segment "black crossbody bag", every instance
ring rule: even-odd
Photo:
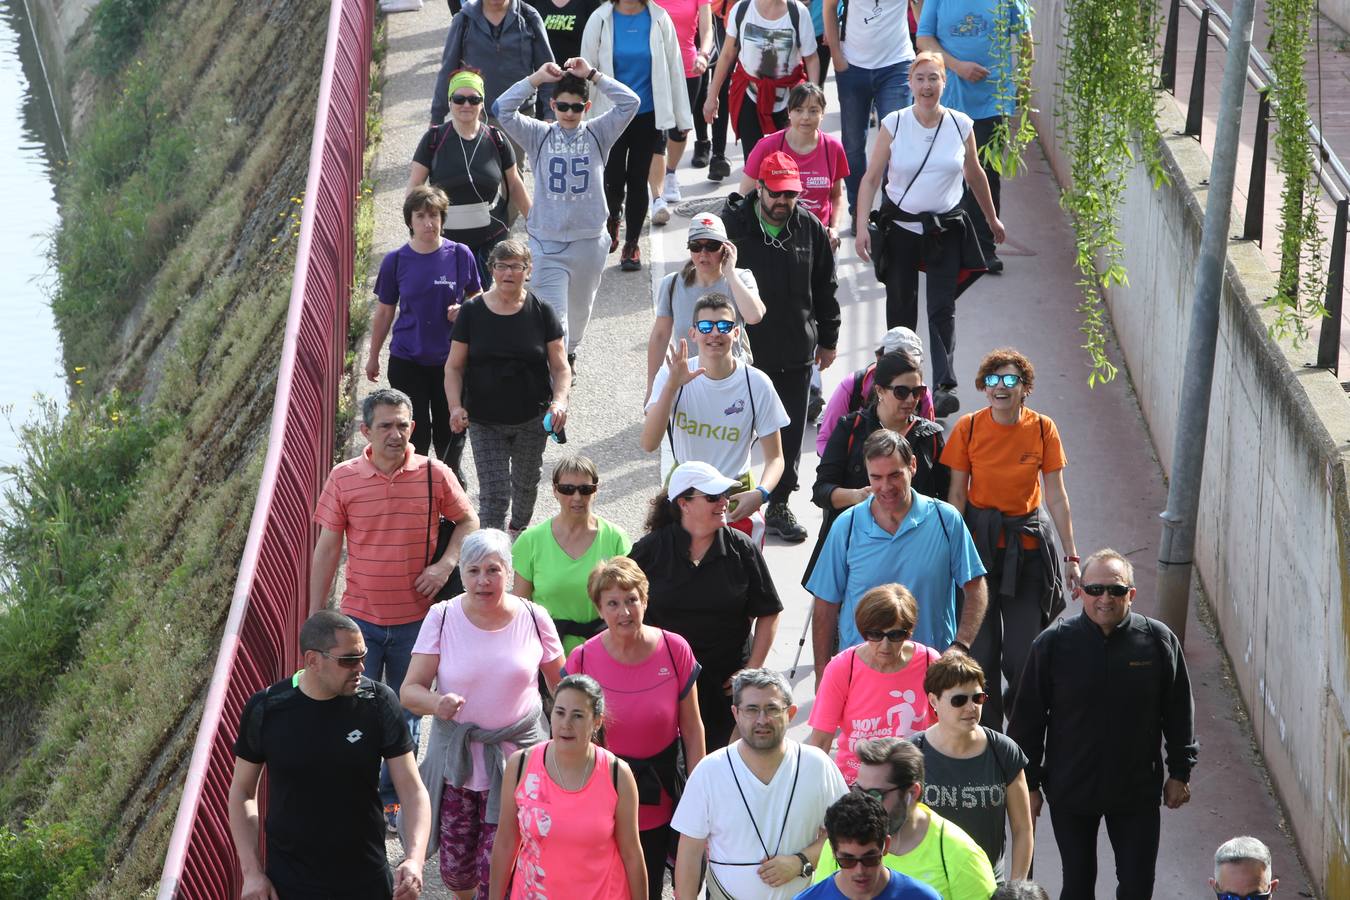
[[[425,557],[427,567],[438,561],[442,558],[455,531],[456,523],[439,515],[435,507],[432,480],[432,463],[428,458],[427,469],[428,503],[429,507]],[[446,582],[433,598],[433,602],[440,602],[464,592],[459,566],[457,564]],[[437,537],[434,554],[431,549],[430,538],[430,526],[434,521],[438,523]]]

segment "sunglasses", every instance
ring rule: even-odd
[[[880,642],[884,639],[888,640],[893,643],[899,643],[908,639],[911,635],[911,631],[907,629],[892,629],[890,630],[871,630],[863,631],[862,635],[865,641],[872,642]]]
[[[555,109],[560,112],[580,113],[584,112],[587,103],[581,102],[567,102],[554,100],[553,103]]]
[[[324,651],[319,651],[323,657],[336,662],[339,666],[349,669],[354,669],[360,666],[366,658],[367,654],[364,652],[358,655],[336,656]]]
[[[788,199],[790,200],[798,198],[800,192],[792,190],[775,191],[766,188],[766,193],[769,198],[774,199]]]
[[[1108,592],[1113,598],[1121,598],[1126,596],[1132,588],[1132,585],[1120,584],[1105,584],[1096,583],[1092,584],[1082,584],[1082,590],[1090,596],[1099,597]]]
[[[724,335],[729,334],[736,326],[736,322],[729,320],[705,320],[697,320],[694,324],[699,333],[706,335],[711,334],[715,328],[717,332]]]
[[[590,496],[596,493],[598,489],[598,485],[594,484],[574,484],[561,483],[553,485],[557,491],[565,496],[572,496],[578,493],[583,496]]]
[[[1239,894],[1231,892],[1226,892],[1216,891],[1217,900],[1270,900],[1272,893],[1271,891],[1259,892],[1253,892],[1246,894]]]
[[[850,792],[858,794],[863,794],[883,803],[886,796],[891,793],[905,790],[906,788],[898,786],[883,789],[877,788],[863,788],[855,784],[850,787]]]
[[[953,694],[948,699],[951,706],[955,708],[962,708],[968,701],[972,701],[977,705],[982,705],[988,701],[989,693],[985,691],[979,691],[971,694]]]
[[[874,868],[881,864],[884,855],[879,851],[873,851],[858,857],[835,854],[835,860],[841,869],[848,870],[860,865],[866,868]]]
[[[998,387],[1001,383],[1003,387],[1011,389],[1024,382],[1021,375],[1009,373],[1000,375],[992,373],[983,376],[983,384],[985,388],[993,388]]]
[[[459,105],[470,104],[468,105],[477,106],[482,104],[484,100],[483,96],[475,95],[454,95],[450,98],[452,103]]]
[[[716,504],[728,500],[730,495],[730,490],[717,494],[698,493],[690,495],[693,497],[699,497],[711,504]]]
[[[881,389],[888,391],[898,400],[902,402],[908,400],[911,396],[920,401],[928,393],[928,387],[925,385],[919,385],[914,387],[898,384],[892,384]]]
[[[723,247],[723,243],[719,241],[707,240],[705,241],[693,241],[688,244],[688,250],[692,253],[704,252],[709,253],[720,251]]]

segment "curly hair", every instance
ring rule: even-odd
[[[616,587],[623,590],[631,590],[636,592],[643,603],[647,603],[649,582],[645,573],[630,557],[618,556],[598,563],[589,575],[587,583],[587,593],[595,607],[599,609],[602,591]]]
[[[1022,378],[1026,393],[1030,393],[1034,387],[1035,371],[1033,365],[1027,357],[1015,348],[1006,347],[993,350],[986,354],[979,365],[976,377],[977,386],[983,388],[983,380],[986,375],[995,373],[999,369],[1010,365],[1017,368]]]
[[[880,848],[885,846],[888,834],[888,818],[882,803],[868,794],[851,792],[845,794],[832,804],[825,813],[824,824],[832,848],[836,848],[839,840],[849,840],[865,846],[874,845]]]

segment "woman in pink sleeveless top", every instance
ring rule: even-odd
[[[637,788],[629,766],[596,743],[604,718],[604,695],[596,680],[584,675],[571,675],[558,683],[551,720],[553,739],[513,754],[507,764],[502,786],[499,825],[492,857],[489,900],[643,900],[646,896],[646,872],[637,829]]]

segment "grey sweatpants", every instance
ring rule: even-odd
[[[610,237],[606,232],[599,236],[569,242],[529,239],[533,269],[530,288],[539,299],[547,303],[556,311],[563,326],[567,352],[572,354],[584,336],[609,251]]]
[[[503,529],[509,504],[511,512],[511,528],[521,530],[529,525],[535,504],[547,434],[543,429],[541,415],[522,424],[506,425],[473,421],[468,428],[478,480],[480,527]]]

